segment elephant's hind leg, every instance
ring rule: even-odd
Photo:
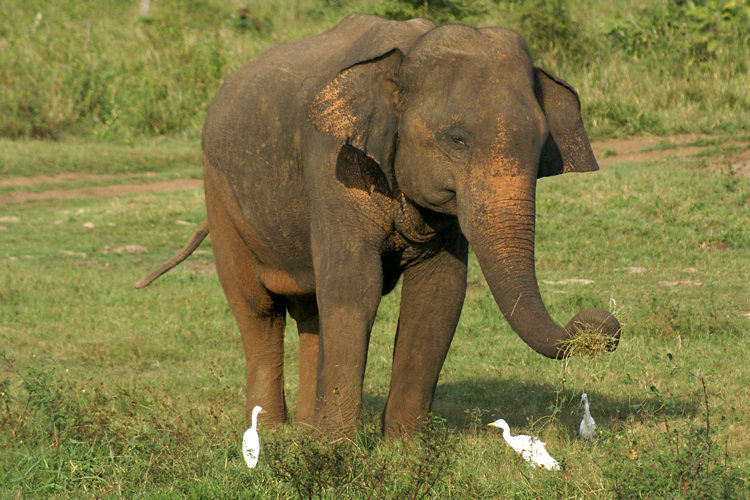
[[[313,425],[315,405],[317,379],[319,344],[319,318],[317,314],[303,321],[298,321],[299,341],[299,374],[296,422],[299,427],[308,427]]]
[[[263,409],[261,419],[265,425],[274,426],[286,421],[286,408],[283,385],[283,342],[286,310],[283,298],[271,295],[258,280],[257,265],[254,258],[240,237],[226,210],[219,203],[212,203],[207,189],[207,201],[210,230],[217,274],[240,331],[246,362],[246,421],[249,422],[253,406],[260,405]]]

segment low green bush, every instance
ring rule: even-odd
[[[488,7],[485,1],[479,0],[470,0],[466,1],[458,0],[385,0],[376,7],[375,13],[381,16],[392,19],[403,20],[419,17],[431,19],[438,24],[443,24],[461,22],[470,22],[488,13]]]

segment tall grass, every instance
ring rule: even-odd
[[[72,135],[102,137],[109,140],[130,141],[135,137],[198,133],[209,101],[227,75],[247,60],[278,41],[305,37],[325,30],[350,12],[377,13],[398,18],[424,14],[440,22],[463,21],[478,25],[504,25],[515,29],[527,38],[539,63],[570,81],[580,90],[587,124],[594,135],[689,132],[738,131],[750,125],[750,99],[747,90],[750,39],[746,27],[750,19],[748,0],[680,2],[673,0],[614,3],[607,0],[582,2],[494,0],[422,2],[395,0],[383,3],[364,0],[286,0],[281,2],[210,0],[183,2],[175,0],[154,0],[146,17],[139,12],[138,2],[25,1],[9,0],[0,23],[0,136],[56,138]]]

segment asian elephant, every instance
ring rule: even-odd
[[[616,317],[600,309],[584,309],[561,328],[549,317],[541,298],[534,270],[535,188],[539,177],[598,169],[582,123],[578,97],[572,86],[533,65],[526,44],[518,34],[501,28],[476,29],[461,25],[436,26],[426,20],[392,21],[354,14],[319,36],[278,45],[245,64],[227,79],[210,106],[201,137],[207,219],[181,253],[136,286],[143,286],[190,254],[210,231],[218,276],[241,333],[247,365],[247,411],[260,404],[266,426],[287,420],[283,381],[283,335],[286,312],[298,323],[300,348],[297,420],[333,435],[352,435],[362,407],[362,387],[370,333],[380,299],[403,277],[399,320],[393,355],[391,385],[383,415],[383,429],[387,437],[413,433],[430,410],[438,376],[456,328],[465,295],[468,245],[472,246],[496,302],[513,329],[533,350],[553,359],[567,355],[560,343],[583,325],[602,330],[615,348],[621,329]]]

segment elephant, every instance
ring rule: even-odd
[[[332,436],[352,436],[362,415],[362,388],[370,333],[380,300],[401,281],[400,311],[393,353],[390,387],[381,421],[386,439],[414,433],[431,410],[435,388],[463,306],[467,282],[467,261],[470,244],[496,303],[514,331],[535,351],[551,359],[568,356],[563,344],[583,326],[597,329],[611,341],[609,351],[617,347],[621,325],[611,313],[600,309],[583,309],[562,328],[550,318],[541,297],[534,266],[536,179],[563,173],[599,170],[582,122],[578,94],[568,83],[533,65],[528,46],[519,34],[504,28],[475,28],[459,24],[438,26],[424,19],[394,21],[367,15],[351,15],[318,36],[279,44],[246,63],[227,78],[210,104],[201,137],[202,161],[207,219],[177,256],[135,286],[142,287],[184,259],[210,233],[218,278],[239,328],[246,361],[246,418],[255,405],[263,406],[263,424],[272,427],[287,421],[283,376],[283,336],[287,311],[299,330],[299,382],[296,422]]]

